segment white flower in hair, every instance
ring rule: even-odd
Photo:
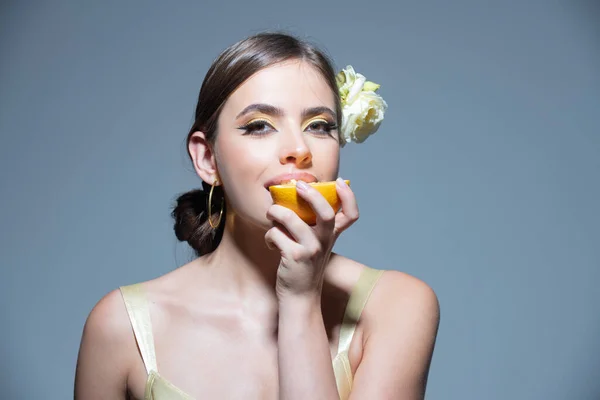
[[[351,141],[358,143],[365,141],[367,137],[376,132],[384,118],[384,113],[387,108],[387,104],[379,94],[375,93],[380,85],[366,80],[365,76],[359,73],[355,72],[352,66],[348,66],[337,74],[336,79],[341,99],[342,111],[342,126],[340,132],[340,138],[342,146]]]

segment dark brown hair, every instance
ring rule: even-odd
[[[218,129],[217,122],[222,108],[228,98],[243,82],[262,69],[285,61],[297,59],[309,63],[319,71],[334,93],[338,126],[341,126],[341,107],[334,70],[330,59],[314,45],[284,33],[261,33],[245,39],[225,49],[212,64],[205,77],[201,87],[195,112],[195,121],[191,128],[187,137],[188,153],[190,140],[194,132],[199,131],[203,132],[209,145],[214,145]],[[219,245],[225,225],[222,220],[217,229],[211,228],[208,219],[208,196],[210,185],[202,181],[202,189],[193,190],[179,196],[171,214],[174,219],[174,231],[179,241],[186,241],[195,251],[198,256],[212,252]],[[218,217],[221,207],[225,207],[222,185],[214,188],[211,214],[214,222]],[[223,220],[227,211],[223,211]]]

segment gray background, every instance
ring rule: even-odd
[[[174,238],[169,212],[176,194],[200,185],[185,155],[184,139],[191,122],[200,83],[212,60],[228,45],[257,31],[282,29],[314,41],[330,52],[339,69],[349,63],[379,84],[390,109],[381,130],[362,145],[347,145],[342,152],[342,176],[351,180],[361,208],[361,221],[340,239],[335,250],[378,268],[400,269],[427,281],[436,291],[441,302],[442,320],[430,375],[427,399],[600,399],[600,123],[600,6],[594,1],[515,1],[511,2],[447,1],[282,2],[274,1],[230,2],[3,2],[0,11],[0,173],[1,185],[0,322],[0,374],[2,399],[65,399],[71,397],[75,364],[83,323],[92,306],[107,292],[121,285],[154,278],[190,260],[191,252]]]

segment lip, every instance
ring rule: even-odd
[[[318,182],[317,178],[313,175],[309,173],[303,172],[298,172],[294,173],[288,173],[279,175],[273,178],[268,180],[265,184],[265,188],[269,189],[269,186],[277,185],[283,183],[281,182],[286,182],[293,179],[298,181],[300,180],[309,183]]]

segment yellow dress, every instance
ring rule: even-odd
[[[195,399],[171,383],[159,374],[157,367],[151,321],[148,305],[142,285],[138,284],[119,287],[123,297],[132,326],[135,338],[148,374],[145,389],[144,400],[193,400]],[[333,361],[334,372],[339,395],[341,400],[348,399],[352,385],[353,378],[348,357],[348,351],[358,320],[374,286],[384,271],[369,268],[365,268],[351,293],[344,315],[340,332],[338,351]]]

